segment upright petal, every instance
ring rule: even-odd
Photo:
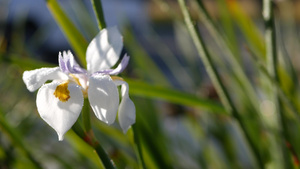
[[[59,54],[59,66],[62,72],[66,73],[66,74],[70,73],[75,74],[79,74],[86,73],[86,70],[80,67],[78,63],[76,61],[71,51],[63,51],[63,53],[62,55],[60,51]]]
[[[50,125],[57,133],[60,141],[62,141],[66,132],[71,128],[78,118],[80,114],[83,104],[83,96],[81,91],[81,87],[73,83],[68,83],[67,87],[70,97],[65,101],[60,101],[54,94],[57,88],[61,83],[57,81],[52,82],[44,85],[38,90],[36,102],[38,111],[42,119]]]
[[[130,99],[128,94],[129,90],[129,86],[128,85],[125,81],[116,80],[114,81],[116,85],[121,85],[121,88],[122,100],[119,107],[118,115],[119,123],[124,133],[128,132],[127,131],[130,127],[132,125],[135,123],[136,115],[136,111],[135,106],[131,99]]]
[[[119,103],[119,99],[118,90],[116,86],[112,80],[108,75],[97,74],[90,77],[89,81],[88,96],[89,101],[92,108],[97,118],[102,121],[108,124],[112,124],[114,121],[116,117],[117,112]]]
[[[55,67],[53,68],[42,68],[29,71],[24,71],[23,76],[23,80],[28,90],[32,92],[36,90],[40,87],[48,80],[64,80],[68,79],[68,76],[62,72],[61,72],[59,67]]]
[[[119,59],[121,51],[123,47],[123,43],[122,36],[118,30],[117,27],[109,27],[111,28],[104,29],[100,31],[98,35],[91,41],[87,49],[86,55],[87,63],[87,69],[89,73],[93,73],[104,69],[108,69],[115,65],[116,63]]]

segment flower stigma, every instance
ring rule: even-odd
[[[55,92],[53,93],[55,97],[59,99],[61,102],[65,102],[68,101],[69,97],[70,99],[70,93],[68,89],[68,87],[69,81],[67,81],[57,86]]]

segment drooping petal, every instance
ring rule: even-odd
[[[81,87],[74,83],[70,83],[66,86],[69,92],[69,97],[66,101],[62,101],[58,98],[54,94],[57,88],[61,83],[57,81],[52,82],[47,84],[45,84],[38,90],[36,102],[38,111],[42,119],[50,125],[57,133],[60,141],[62,141],[66,132],[71,128],[78,118],[80,114],[83,104],[83,96],[81,91]]]
[[[81,74],[86,73],[86,70],[80,67],[78,63],[76,61],[71,51],[63,51],[63,53],[62,55],[60,51],[59,54],[59,66],[62,72],[66,73],[66,74],[70,73],[75,74]]]
[[[128,84],[124,81],[118,80],[116,80],[114,81],[116,85],[121,85],[121,89],[122,99],[119,107],[118,114],[119,123],[124,133],[126,133],[130,126],[134,124],[136,119],[136,111],[135,106],[131,99],[130,99],[128,94],[129,90],[129,88]]]
[[[116,75],[120,73],[127,67],[130,57],[126,54],[125,54],[122,60],[118,66],[114,69],[111,69],[103,70],[95,72],[95,73],[99,73],[112,75]]]
[[[86,54],[87,65],[87,69],[89,73],[93,73],[101,70],[108,69],[115,65],[116,63],[119,59],[121,51],[123,47],[123,43],[122,36],[118,30],[117,27],[112,27],[101,30],[99,33],[90,43],[87,49]]]
[[[36,90],[40,87],[48,80],[67,80],[68,78],[68,76],[62,72],[61,71],[59,67],[55,67],[53,68],[42,68],[29,71],[24,71],[23,76],[23,80],[28,90],[32,92]]]
[[[97,74],[90,77],[89,79],[88,98],[91,106],[97,118],[102,121],[108,124],[112,124],[114,121],[116,117],[117,112],[119,103],[119,99],[118,90],[116,86],[112,80],[108,75]]]

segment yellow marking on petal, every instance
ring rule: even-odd
[[[124,81],[124,79],[118,76],[111,76],[112,80],[117,80]]]
[[[55,92],[53,93],[55,97],[59,99],[62,102],[64,102],[68,101],[69,97],[70,99],[70,93],[68,89],[68,87],[69,81],[65,82],[57,86]]]
[[[80,86],[81,86],[79,79],[80,78],[78,78],[73,74],[69,74],[69,76],[71,76],[74,80],[76,83],[77,84]]]

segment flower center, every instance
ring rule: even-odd
[[[55,92],[53,93],[55,97],[59,99],[61,102],[65,102],[68,101],[69,97],[70,99],[70,93],[68,89],[68,87],[69,81],[67,81],[57,86]]]

